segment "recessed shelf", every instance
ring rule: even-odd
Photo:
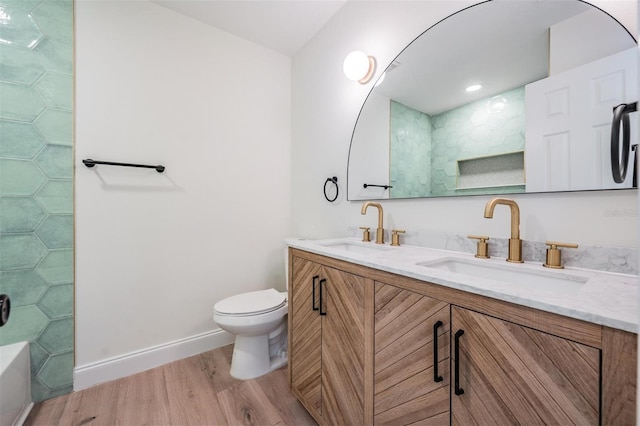
[[[501,154],[465,159],[457,161],[457,167],[456,190],[468,189],[487,188],[518,186],[525,186],[524,151],[516,151]]]

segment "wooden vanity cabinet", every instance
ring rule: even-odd
[[[330,425],[364,425],[364,379],[365,317],[364,313],[365,287],[363,277],[325,266],[307,259],[292,256],[289,321],[290,329],[290,376],[292,391],[319,423]]]
[[[390,285],[376,282],[375,286],[374,321],[374,424],[379,425],[430,424],[440,424],[444,425],[449,423],[449,351],[450,309],[448,304],[441,301]]]
[[[487,424],[560,424],[599,425],[600,379],[600,350],[565,339],[459,307],[452,307],[452,332],[453,355],[452,364],[451,425]]]
[[[317,305],[313,287],[317,286],[317,279],[322,271],[322,266],[316,263],[293,257],[293,272],[290,286],[289,307],[289,319],[291,383],[292,389],[296,395],[303,403],[309,412],[316,417],[322,415],[321,386],[322,324]]]
[[[321,425],[423,424],[442,425],[526,424],[633,425],[636,419],[637,334],[627,332],[374,269],[293,249],[290,253],[289,326],[289,370],[292,391]]]

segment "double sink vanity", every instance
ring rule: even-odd
[[[508,239],[476,235],[434,235],[394,229],[385,242],[382,207],[376,200],[395,199],[636,188],[632,174],[619,176],[617,164],[634,164],[626,156],[619,162],[617,139],[608,140],[612,110],[637,101],[637,44],[626,28],[602,10],[583,1],[484,1],[460,10],[426,30],[398,54],[366,98],[356,122],[349,149],[346,200],[363,202],[361,214],[378,209],[377,228],[362,228],[362,237],[315,241],[289,239],[289,372],[292,391],[320,425],[513,425],[636,425],[638,275],[638,250],[619,247],[579,247],[575,242],[521,241],[519,207],[512,199],[494,198],[485,205],[484,218],[492,219],[495,208],[511,210],[511,231]],[[461,90],[471,81],[481,83],[491,83],[473,93]],[[453,73],[451,64],[467,64]]]
[[[395,246],[346,238],[326,240],[289,240],[289,373],[291,390],[320,425],[413,424],[593,424],[614,425],[635,424],[638,305],[637,276],[577,268],[544,268],[541,263],[511,261],[495,258],[480,259],[473,254],[406,245]]]

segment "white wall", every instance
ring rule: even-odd
[[[314,238],[345,236],[349,226],[366,226],[375,223],[375,218],[360,216],[361,202],[349,202],[342,196],[333,204],[327,202],[322,195],[322,184],[327,176],[338,176],[343,194],[346,187],[346,169],[351,132],[361,106],[372,84],[362,86],[346,79],[342,73],[342,61],[351,50],[361,50],[378,58],[378,76],[402,48],[428,27],[452,13],[477,2],[471,1],[375,2],[355,1],[346,4],[311,42],[293,58],[292,82],[292,189],[294,234]],[[523,239],[541,241],[547,239],[580,243],[637,247],[638,209],[636,191],[530,194],[513,196],[521,207],[521,235]],[[386,228],[398,227],[409,231],[428,230],[457,233],[479,233],[506,238],[509,234],[508,208],[496,213],[494,221],[483,219],[483,208],[490,196],[384,201]],[[626,25],[632,34],[637,34],[636,1],[599,0],[591,2],[604,9]]]
[[[549,74],[554,75],[559,73],[617,53],[635,46],[633,39],[623,32],[617,31],[619,27],[617,23],[594,7],[580,14],[554,25],[550,29]]]
[[[358,118],[358,131],[353,135],[353,139],[360,142],[352,145],[350,155],[351,160],[356,159],[360,161],[351,161],[349,165],[350,174],[349,178],[354,182],[348,197],[350,199],[360,199],[368,197],[388,198],[389,191],[382,188],[363,188],[364,183],[382,185],[389,185],[390,161],[390,121],[391,117],[390,110],[390,98],[380,94],[372,93],[367,100],[367,108],[362,110]]]
[[[285,290],[282,240],[291,234],[290,184],[290,58],[144,1],[81,1],[76,2],[76,367],[82,368],[210,332],[217,328],[212,319],[213,305],[222,298],[245,291],[274,287]],[[139,163],[164,163],[167,172],[104,166],[88,169],[80,163],[83,158]]]

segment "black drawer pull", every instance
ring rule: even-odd
[[[317,308],[316,305],[316,282],[319,277],[318,275],[312,277],[312,309],[315,311],[319,310],[318,306]]]
[[[323,302],[323,289],[324,285],[322,284],[326,283],[326,279],[321,279],[319,282],[319,314],[322,315],[326,315],[326,311],[323,311],[323,307],[324,303]]]
[[[433,338],[434,342],[433,355],[433,359],[434,365],[433,369],[434,373],[434,382],[439,382],[443,381],[443,377],[438,374],[438,334],[437,332],[439,327],[443,326],[443,321],[437,321],[433,327]]]
[[[460,395],[464,394],[464,390],[460,387],[459,382],[459,370],[460,358],[459,360],[460,353],[459,349],[460,343],[459,344],[460,337],[464,334],[464,330],[460,329],[455,333],[454,340],[455,363],[454,366],[454,391],[455,395]]]

